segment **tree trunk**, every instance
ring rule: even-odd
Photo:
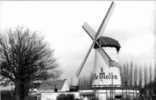
[[[24,83],[18,80],[18,81],[15,82],[15,99],[18,100],[25,100],[25,94]]]
[[[15,100],[20,100],[20,83],[21,82],[17,81],[15,83]]]

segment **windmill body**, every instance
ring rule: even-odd
[[[104,87],[109,86],[107,87],[114,86],[120,86],[121,84],[121,80],[120,71],[117,64],[116,66],[115,64],[111,66],[112,65],[108,65],[105,61],[106,60],[103,60],[102,56],[98,53],[96,49],[94,50],[95,54],[94,63],[96,65],[92,66],[94,67],[93,72],[92,86],[93,88],[100,87]],[[118,53],[117,53],[115,48],[110,47],[106,47],[106,49],[104,46],[103,50],[104,48],[107,53],[112,59],[115,63],[117,63]]]
[[[114,39],[109,37],[105,37],[101,34],[105,33],[103,31],[105,27],[105,23],[108,18],[114,3],[112,2],[106,13],[106,15],[102,21],[98,30],[96,31],[98,32],[94,31],[94,30],[89,24],[85,23],[84,24],[82,27],[88,35],[92,40],[93,41],[89,48],[89,49],[76,74],[72,80],[71,88],[72,87],[74,87],[77,91],[79,84],[79,77],[82,70],[85,65],[86,62],[88,58],[90,53],[94,50],[95,54],[94,60],[94,64],[93,66],[94,68],[92,72],[92,84],[91,82],[92,87],[102,87],[110,85],[121,85],[121,83],[120,70],[116,67],[119,67],[117,62],[117,58],[115,56],[120,49],[120,45],[117,40]],[[114,53],[113,55],[110,53]]]

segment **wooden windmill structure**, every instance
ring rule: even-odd
[[[96,57],[98,52],[102,57],[104,61],[105,61],[107,65],[111,67],[112,66],[117,66],[117,63],[113,60],[111,58],[102,47],[115,47],[118,52],[120,49],[120,45],[117,40],[114,39],[109,37],[101,36],[103,35],[103,31],[105,27],[105,23],[109,16],[114,4],[114,2],[111,2],[111,4],[108,9],[104,18],[101,23],[99,28],[98,29],[96,33],[87,23],[84,23],[84,25],[82,27],[88,35],[92,40],[92,44],[90,45],[89,49],[80,66],[80,67],[77,72],[76,75],[72,81],[71,88],[71,90],[78,90],[79,84],[79,77],[82,70],[93,48],[95,51],[95,64],[96,62]]]

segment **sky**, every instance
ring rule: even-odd
[[[82,28],[82,25],[86,22],[95,30],[97,30],[110,4],[110,1],[0,1],[0,30],[1,34],[10,28],[15,28],[19,26],[28,28],[33,31],[37,31],[41,36],[43,36],[51,48],[55,50],[54,55],[60,68],[63,72],[63,76],[66,77],[73,75],[79,67],[92,41]],[[156,1],[115,1],[115,5],[108,22],[104,31],[103,35],[112,37],[118,40],[121,45],[121,49],[118,55],[119,61],[121,63],[132,61],[138,64],[153,64],[155,59],[154,54],[155,34],[156,30],[154,27],[156,20],[155,21],[156,16],[154,12],[156,12]],[[92,63],[92,59],[93,55],[92,53],[88,60],[90,62],[86,66],[90,66]]]

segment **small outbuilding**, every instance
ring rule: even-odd
[[[45,91],[58,92],[62,92],[69,91],[69,87],[68,83],[66,79],[62,80],[49,80],[44,82],[40,85],[38,90],[41,91]]]

